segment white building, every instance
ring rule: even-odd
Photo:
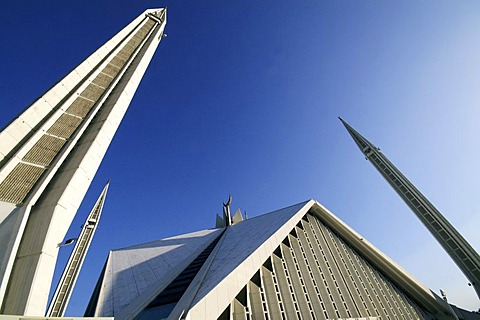
[[[384,319],[457,319],[455,313],[447,303],[404,271],[396,264],[316,201],[311,200],[244,221],[239,210],[231,220],[228,209],[224,215],[225,222],[223,227],[205,230],[111,251],[87,310],[86,316],[113,317],[118,320],[129,319],[349,319],[355,318]]]
[[[144,12],[108,41],[38,99],[8,125],[0,134],[0,313],[7,314],[44,316],[58,251],[58,245],[63,239],[117,129],[143,75],[162,37],[166,22],[166,9],[152,9]]]

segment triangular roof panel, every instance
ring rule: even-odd
[[[121,312],[127,312],[124,308],[131,309],[141,306],[144,301],[148,300],[169,283],[206,247],[219,235],[222,229],[209,229],[163,239],[143,244],[111,251],[107,263],[103,284],[102,293],[99,298],[97,316],[115,316]]]

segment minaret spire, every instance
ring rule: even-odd
[[[87,219],[81,230],[79,237],[78,237],[74,248],[67,263],[52,299],[47,315],[49,317],[63,317],[65,312],[71,295],[91,242],[97,227],[102,211],[109,185],[110,181],[108,181],[87,218]]]
[[[44,316],[58,253],[57,243],[63,240],[111,142],[137,88],[163,36],[166,25],[166,9],[161,8],[146,10],[66,75],[0,131],[0,314]],[[56,44],[63,49],[63,43]]]
[[[349,133],[364,155],[374,166],[400,196],[416,215],[454,261],[468,279],[480,298],[480,256],[475,250],[463,237],[433,205],[380,151],[380,149],[375,146],[362,136],[347,123],[343,119],[339,117],[340,120],[346,128]]]
[[[366,156],[368,159],[368,155],[372,153],[374,149],[375,150],[379,150],[379,148],[378,148],[361,135],[347,123],[340,117],[339,118],[339,119],[343,124],[357,145],[360,149]]]

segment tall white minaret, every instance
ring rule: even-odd
[[[469,280],[479,297],[480,297],[480,257],[478,253],[418,189],[389,161],[378,148],[362,136],[341,118],[339,118],[357,145],[365,156],[387,181],[411,209],[449,255]]]
[[[149,9],[139,16],[97,50],[32,104],[0,132],[0,314],[44,316],[58,251],[57,244],[62,241],[122,119],[145,71],[162,37],[166,23],[166,9]]]
[[[76,241],[75,245],[63,272],[52,298],[47,315],[49,317],[63,317],[68,305],[74,287],[79,275],[82,266],[96,230],[100,219],[109,185],[110,182],[108,181],[87,218]]]

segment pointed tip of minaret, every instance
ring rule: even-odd
[[[347,122],[341,117],[339,116],[338,118],[341,122],[347,129],[351,128]]]
[[[340,117],[338,117],[353,139],[362,152],[363,153],[367,152],[367,147],[372,149],[379,150],[379,148],[375,147],[376,146],[365,138],[352,127],[344,120]]]
[[[109,187],[111,181],[112,180],[108,179],[105,185],[102,193],[106,193]]]
[[[339,116],[338,118],[342,123],[344,126],[349,127],[348,123],[341,117]]]

